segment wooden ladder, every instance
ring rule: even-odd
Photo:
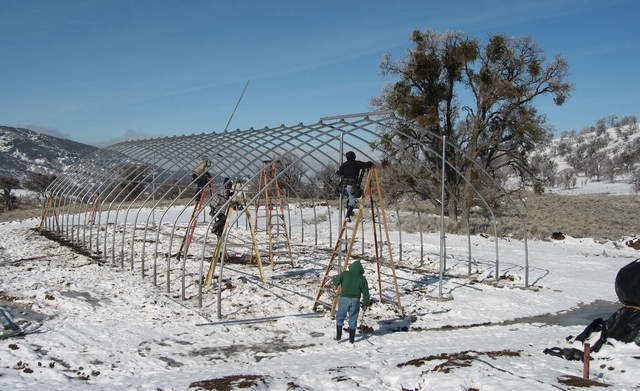
[[[99,207],[100,199],[99,193],[94,193],[89,200],[88,212],[89,214],[85,219],[85,224],[89,224],[90,223],[91,225],[95,224],[95,218],[98,207]]]
[[[258,187],[258,192],[262,192],[256,200],[256,207],[255,226],[258,231],[258,217],[266,217],[265,230],[267,234],[268,245],[267,256],[272,268],[274,268],[275,247],[278,245],[286,247],[286,251],[292,266],[296,267],[293,259],[287,224],[284,213],[285,205],[285,199],[282,191],[280,187],[279,180],[275,179],[278,173],[277,163],[270,161],[264,161],[262,169],[260,173]],[[265,215],[259,215],[259,210],[260,206],[264,206],[265,210]]]
[[[374,167],[368,170],[362,194],[358,202],[359,206],[352,227],[349,226],[350,222],[345,219],[342,224],[338,237],[331,256],[320,282],[314,303],[313,310],[315,311],[319,304],[331,308],[331,316],[335,316],[336,307],[341,288],[331,289],[331,279],[336,271],[341,272],[347,269],[360,224],[365,214],[365,209],[370,212],[371,222],[373,229],[377,282],[381,302],[388,301],[394,302],[400,313],[405,314],[401,304],[395,264],[393,257],[389,232],[389,223],[387,218],[378,169]],[[382,289],[381,266],[389,266],[392,278],[391,284],[395,294],[394,300],[385,300]],[[388,259],[383,259],[381,248],[378,247],[382,238],[378,238],[376,227],[377,223],[381,223],[387,244]],[[335,294],[330,305],[321,300],[322,294],[333,290]],[[342,255],[344,259],[342,265],[336,265],[336,261]],[[348,231],[352,231],[350,237],[346,237]],[[346,241],[346,250],[343,249]]]
[[[48,197],[42,212],[41,217],[40,223],[38,229],[39,232],[41,232],[43,228],[45,220],[48,216],[49,212],[53,211],[52,216],[53,214],[54,220],[54,228],[58,230],[59,229],[58,220],[58,214],[54,207],[54,200],[52,196]]]
[[[188,223],[187,230],[181,244],[180,248],[177,253],[171,256],[176,256],[179,261],[182,257],[186,257],[196,229],[199,212],[204,206],[204,204],[211,194],[211,190],[212,180],[209,180],[206,184],[200,191],[195,205]]]
[[[213,280],[216,266],[221,256],[224,245],[224,239],[228,236],[228,232],[230,228],[230,222],[234,209],[232,206],[233,203],[229,203],[226,209],[226,218],[224,228],[222,234],[218,238],[217,242],[212,254],[212,258],[210,264],[205,280],[204,285],[206,287],[210,286]],[[246,215],[251,235],[252,245],[252,259],[257,263],[260,275],[261,281],[265,282],[262,263],[260,252],[258,247],[257,238],[254,225],[252,224],[250,212],[246,206],[246,194],[243,190],[237,197],[240,187],[237,183],[232,198],[239,198],[240,203],[244,206],[244,210]]]

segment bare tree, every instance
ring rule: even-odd
[[[539,178],[541,183],[547,186],[554,187],[557,173],[558,165],[552,158],[550,155],[544,154],[535,154],[531,157],[529,165],[535,176],[535,177]]]
[[[569,189],[575,187],[577,183],[577,179],[576,172],[571,169],[564,169],[558,173],[557,179],[557,183],[565,189]]]
[[[54,174],[45,174],[32,172],[28,172],[27,179],[23,183],[23,187],[28,190],[36,192],[40,201],[44,203],[47,197],[46,190],[51,183],[58,177]]]
[[[637,194],[640,193],[640,169],[634,171],[631,178],[631,182],[633,191]]]
[[[602,176],[610,182],[613,182],[618,171],[613,159],[609,158],[610,157],[605,157],[601,162],[600,167],[601,165],[601,170]]]
[[[126,200],[133,200],[143,191],[152,180],[150,174],[151,166],[143,163],[133,163],[129,162],[122,165],[119,170],[121,178],[119,185],[120,189],[118,192],[120,194],[120,198],[126,197]]]
[[[287,151],[272,162],[276,165],[276,169],[278,173],[284,171],[279,177],[278,182],[283,190],[295,193],[301,193],[305,191],[305,187],[302,180],[306,172],[305,168],[296,155]]]
[[[337,168],[333,162],[324,167],[316,174],[315,181],[317,185],[318,191],[318,196],[327,199],[335,199],[339,193],[340,177],[336,175]]]
[[[430,196],[430,187],[439,187],[440,178],[438,174],[439,157],[431,151],[442,150],[442,142],[432,134],[447,136],[446,154],[452,167],[446,166],[446,186],[449,214],[456,220],[458,213],[458,199],[463,191],[465,203],[472,204],[471,184],[479,177],[473,162],[478,162],[495,177],[508,168],[525,179],[532,176],[527,157],[539,143],[550,140],[544,117],[537,112],[534,102],[539,96],[552,95],[556,104],[563,104],[572,86],[565,81],[568,66],[562,56],[547,61],[538,45],[531,38],[513,38],[502,35],[494,35],[484,44],[461,33],[440,33],[428,30],[412,32],[413,45],[407,57],[394,62],[388,54],[381,63],[383,74],[398,77],[398,81],[385,88],[382,96],[373,100],[374,105],[394,110],[400,117],[417,122],[422,128],[410,128],[400,122],[383,137],[378,146],[386,150],[392,160],[391,165],[410,165],[421,169],[416,181],[403,183],[408,191]],[[462,95],[472,97],[463,104],[460,99]],[[466,181],[457,175],[456,170],[465,174]],[[426,181],[430,186],[419,186]]]
[[[14,208],[13,202],[13,198],[11,194],[11,191],[19,186],[19,180],[15,178],[6,176],[0,176],[0,187],[4,193],[2,195],[4,206],[5,211],[8,211]]]

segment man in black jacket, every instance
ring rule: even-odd
[[[361,169],[367,169],[373,167],[374,163],[370,161],[368,162],[364,162],[356,160],[356,154],[352,151],[350,151],[345,154],[347,160],[340,166],[336,174],[341,177],[341,184],[345,189],[348,196],[346,220],[351,222],[350,218],[354,214],[353,210],[356,206],[357,198],[355,194],[359,186],[358,179]]]

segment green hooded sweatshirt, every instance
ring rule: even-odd
[[[367,280],[364,276],[364,269],[358,260],[350,264],[348,271],[343,272],[332,279],[332,283],[337,286],[342,285],[340,297],[358,298],[359,300],[361,293],[363,298],[363,305],[369,305],[370,298]]]

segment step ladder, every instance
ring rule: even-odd
[[[49,196],[42,211],[40,223],[38,229],[39,232],[41,232],[44,226],[44,223],[48,216],[51,211],[54,219],[54,229],[59,231],[58,213],[54,206],[54,197]]]
[[[189,221],[185,235],[183,238],[180,248],[176,254],[171,255],[171,257],[175,257],[179,260],[187,255],[191,243],[197,226],[197,222],[200,210],[205,206],[206,201],[212,193],[212,185],[213,179],[210,179],[200,191],[197,197],[197,200],[191,215]]]
[[[374,167],[368,170],[362,194],[358,201],[358,210],[352,223],[344,219],[335,245],[332,250],[332,254],[320,282],[312,310],[316,311],[319,305],[329,308],[332,317],[334,316],[340,292],[340,287],[333,288],[331,279],[341,272],[347,270],[360,224],[366,212],[370,219],[373,229],[377,282],[381,302],[393,302],[400,313],[405,314],[400,300],[400,296],[389,233],[389,224],[385,208],[378,169]],[[394,292],[394,297],[391,301],[384,298],[383,291],[381,269],[384,265],[391,270],[391,280],[390,285]],[[386,260],[382,255],[380,244],[382,238],[378,238],[376,224],[381,224],[387,244],[388,253]],[[334,297],[330,297],[330,304],[322,299],[323,294],[332,293]],[[342,265],[338,263],[343,258]],[[350,237],[346,234],[350,232]]]
[[[205,287],[211,286],[214,276],[215,270],[222,254],[223,249],[227,250],[224,241],[229,236],[231,218],[234,212],[234,203],[230,202],[225,211],[226,218],[222,234],[218,238],[216,245],[212,253],[212,257],[209,268],[204,283]],[[257,238],[254,225],[252,222],[250,212],[246,205],[247,196],[245,192],[240,190],[241,186],[236,183],[234,189],[234,193],[231,199],[235,199],[239,202],[235,205],[243,205],[245,213],[250,231],[252,244],[252,261],[258,265],[261,282],[265,281],[264,276],[261,255],[258,247]]]
[[[260,230],[258,222],[259,218],[265,218],[264,230],[267,236],[267,256],[272,268],[275,269],[275,264],[274,259],[277,254],[276,250],[280,248],[284,248],[292,266],[295,267],[294,260],[292,254],[287,223],[284,212],[285,208],[285,198],[278,179],[274,179],[278,176],[278,161],[264,160],[263,164],[259,177],[257,191],[259,195],[255,202],[255,207],[256,211],[255,222],[256,231]],[[260,214],[260,207],[264,207],[264,214]]]
[[[88,203],[87,213],[85,215],[85,224],[89,224],[94,225],[95,221],[96,213],[100,205],[100,193],[94,193],[89,200]]]

